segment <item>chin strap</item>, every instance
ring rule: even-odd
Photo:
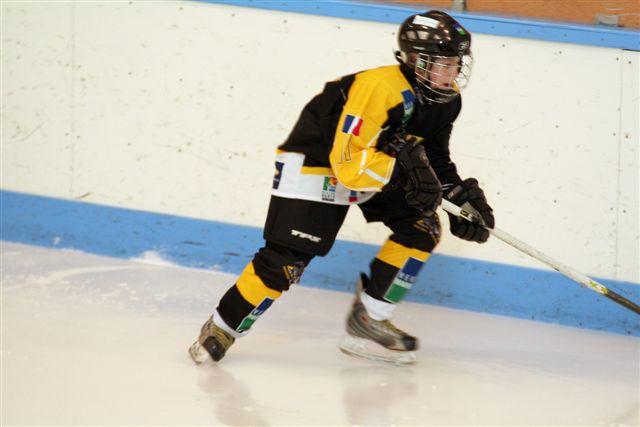
[[[394,56],[399,63],[404,64],[404,61],[402,56],[402,52],[399,50],[393,50],[393,52]]]

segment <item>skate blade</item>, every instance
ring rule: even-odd
[[[414,351],[407,351],[389,350],[372,341],[347,334],[343,339],[339,347],[342,352],[349,355],[369,360],[379,361],[401,366],[415,363],[417,359]]]
[[[209,353],[202,347],[198,341],[195,341],[189,348],[189,353],[195,363],[200,364],[208,360],[210,357]]]

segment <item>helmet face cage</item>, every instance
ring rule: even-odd
[[[453,18],[442,11],[434,10],[410,16],[401,25],[398,34],[399,60],[405,64],[414,72],[418,88],[423,99],[438,103],[448,102],[459,96],[461,89],[466,86],[470,76],[472,64],[471,48],[471,34]]]
[[[422,96],[427,100],[437,103],[445,103],[450,101],[459,95],[461,90],[467,86],[471,73],[473,62],[473,58],[469,50],[468,53],[458,56],[449,56],[429,54],[418,54],[415,60],[414,69],[416,80],[420,86]]]

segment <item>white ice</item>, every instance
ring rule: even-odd
[[[1,365],[2,369],[1,424],[96,425],[474,425],[639,425],[639,342],[637,338],[406,302],[397,311],[397,325],[416,333],[421,341],[417,365],[398,367],[348,357],[336,350],[351,295],[299,286],[285,295],[255,325],[251,334],[237,342],[220,364],[194,365],[186,351],[223,292],[235,280],[233,275],[168,265],[150,253],[137,260],[123,260],[70,251],[40,248],[5,242],[1,246],[2,320]]]

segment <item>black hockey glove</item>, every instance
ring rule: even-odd
[[[488,204],[483,191],[479,186],[477,180],[473,178],[469,178],[446,193],[445,198],[469,212],[480,219],[480,224],[471,222],[453,215],[449,213],[450,227],[451,233],[462,239],[475,242],[482,243],[486,242],[489,237],[489,231],[485,229],[482,225],[492,228],[496,225],[492,209]]]
[[[383,151],[395,157],[400,167],[400,186],[405,192],[405,197],[408,204],[426,216],[432,215],[440,204],[442,200],[442,186],[431,167],[424,148],[419,139],[405,134],[396,134],[391,136]]]

